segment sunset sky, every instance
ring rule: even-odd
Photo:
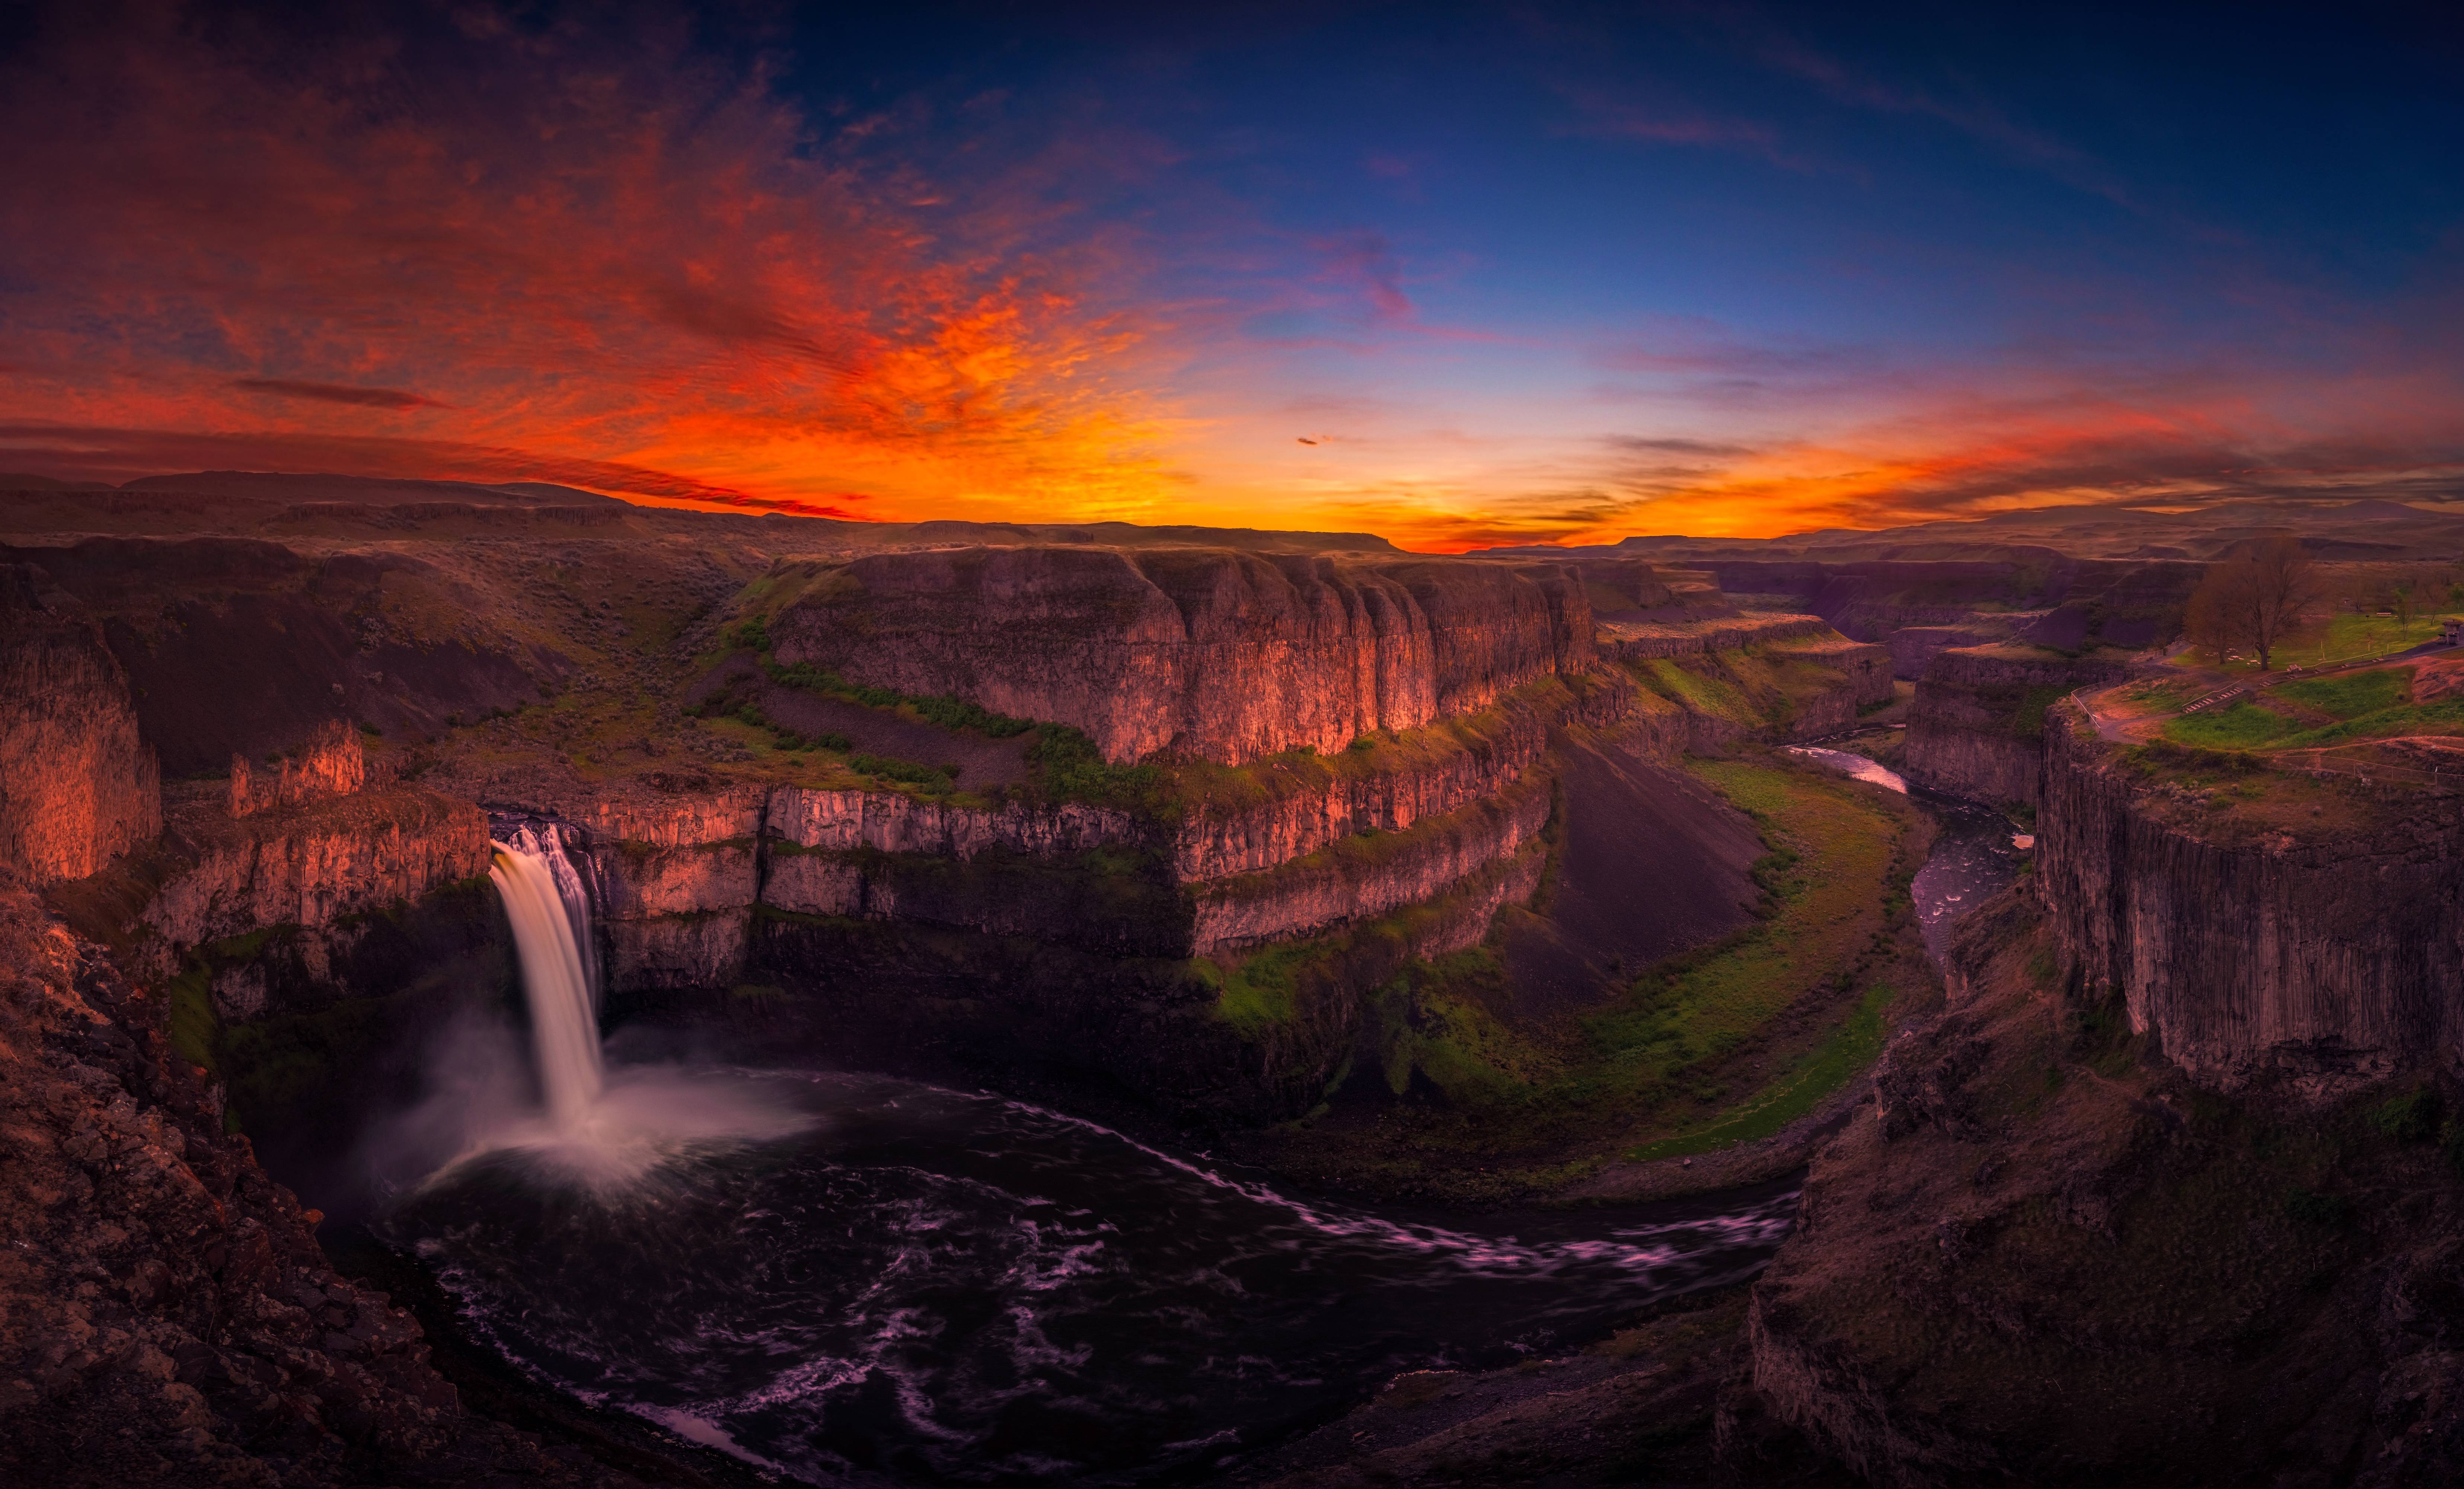
[[[1115,520],[1375,531],[1417,548],[1873,526],[2058,501],[2183,502],[2253,493],[2464,497],[2464,31],[2443,10],[1761,6],[1244,7],[914,5],[812,10],[438,6],[353,10],[68,6],[0,20],[0,470],[101,480],[204,468],[562,481],[638,499],[734,501],[868,519]]]

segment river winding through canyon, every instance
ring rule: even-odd
[[[2004,814],[1976,802],[1920,788],[1912,789],[1905,778],[1865,756],[1819,746],[1796,746],[1789,752],[1914,799],[1936,820],[1936,836],[1926,861],[1909,886],[1928,955],[1938,967],[1943,964],[1956,920],[2008,884],[2017,874],[2034,838],[2015,832]]]
[[[588,897],[552,830],[498,843],[495,877],[517,932],[544,1109],[473,1120],[456,1156],[403,1200],[380,1228],[389,1243],[417,1255],[456,1300],[465,1328],[535,1380],[807,1482],[1152,1484],[1204,1479],[1342,1410],[1405,1369],[1493,1367],[1581,1344],[1657,1297],[1748,1278],[1767,1263],[1795,1217],[1793,1183],[1631,1210],[1433,1220],[1293,1197],[1254,1177],[1024,1102],[872,1074],[602,1066],[586,963]],[[1946,829],[1916,888],[1929,946],[2015,868],[2007,824],[1984,810],[1929,798]],[[1804,752],[1869,779],[1889,773],[1860,757]]]

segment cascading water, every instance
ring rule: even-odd
[[[587,903],[577,874],[554,838],[555,852],[543,851],[538,836],[526,828],[517,833],[515,842],[493,841],[494,859],[490,872],[511,922],[533,1026],[538,1072],[552,1123],[561,1129],[578,1129],[604,1093],[605,1079],[587,946]]]
[[[533,1061],[541,1105],[533,1105],[502,1026],[482,1018],[460,1028],[431,1066],[432,1096],[400,1121],[383,1146],[403,1156],[391,1163],[434,1186],[491,1155],[513,1160],[538,1177],[607,1190],[635,1185],[685,1160],[803,1131],[813,1120],[734,1076],[665,1065],[606,1066],[598,1023],[589,894],[560,828],[525,823],[506,826],[494,847],[491,875],[509,918],[532,1028]]]
[[[482,1014],[438,1053],[430,1099],[406,1122],[417,1172],[385,1232],[429,1264],[474,1335],[534,1376],[806,1482],[1156,1485],[1215,1478],[1406,1369],[1492,1365],[1595,1334],[1647,1300],[1751,1275],[1790,1229],[1793,1185],[1627,1215],[1521,1216],[1512,1230],[1442,1226],[1308,1203],[1041,1107],[882,1077],[603,1063],[588,962],[590,899],[561,829],[502,822],[492,874],[511,920],[531,1016],[540,1109],[510,1029]]]

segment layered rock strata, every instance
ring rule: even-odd
[[[1171,834],[1173,872],[1183,880],[1210,879],[1273,868],[1366,831],[1395,832],[1504,791],[1545,756],[1552,729],[1581,721],[1607,727],[1628,719],[1640,701],[1633,685],[1614,670],[1600,670],[1519,690],[1489,709],[1329,757],[1289,754],[1225,776],[1221,789],[1205,772],[1192,772],[1198,793]]]
[[[800,574],[802,590],[771,624],[778,656],[909,694],[957,696],[1001,713],[1077,725],[1114,762],[1160,752],[1235,765],[1301,745],[1331,752],[1373,729],[1406,729],[1480,708],[1537,678],[1582,671],[1593,658],[1593,612],[1581,579],[1559,565],[1262,554],[1233,550],[1019,547],[878,555]]]
[[[2080,984],[2121,995],[2133,1029],[2156,1035],[2166,1056],[2204,1081],[2231,1087],[2272,1068],[2336,1080],[2464,1054],[2464,820],[2453,796],[2413,793],[2374,803],[2359,784],[2321,789],[2365,798],[2349,804],[2376,825],[2330,835],[2254,829],[2213,816],[2208,803],[2177,800],[2147,786],[2066,701],[2049,725],[2037,836],[2038,877],[2063,959]]]
[[[417,789],[329,798],[294,810],[231,820],[213,803],[199,801],[175,808],[163,852],[169,864],[137,918],[153,935],[147,961],[166,971],[180,950],[275,926],[325,927],[350,915],[418,899],[446,884],[486,874],[489,862],[486,818],[475,805]]]
[[[1602,656],[1617,659],[1688,656],[1740,648],[1773,641],[1829,634],[1834,628],[1818,615],[1765,612],[1700,623],[1613,620],[1600,622],[1596,643]]]
[[[1549,820],[1551,805],[1548,778],[1536,777],[1440,817],[1426,820],[1405,833],[1356,836],[1341,846],[1259,873],[1207,883],[1197,894],[1191,950],[1199,956],[1285,939],[1363,920],[1430,899],[1490,863],[1507,859],[1536,838]]]
[[[82,878],[159,832],[161,821],[160,773],[153,749],[142,743],[125,674],[89,626],[47,614],[11,590],[14,580],[0,574],[0,865],[38,882]]]
[[[2028,648],[1947,648],[1934,656],[1919,682],[1909,710],[1903,771],[1909,779],[1936,789],[1991,803],[2038,804],[2046,712],[2055,701],[2080,688],[2108,685],[2127,676],[2128,663],[2114,657],[2071,658]]]

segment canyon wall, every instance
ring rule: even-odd
[[[174,808],[165,836],[165,852],[175,864],[144,904],[140,920],[155,938],[147,959],[163,966],[176,951],[279,925],[323,928],[350,916],[418,899],[446,884],[485,875],[490,859],[485,815],[474,805],[427,790],[401,789],[324,799],[292,811],[231,819],[214,803],[192,803]]]
[[[0,572],[0,869],[12,870],[37,883],[81,878],[99,869],[115,856],[155,835],[162,820],[160,774],[153,749],[142,743],[124,672],[88,624],[45,613],[13,590],[25,581]]]
[[[2183,611],[2205,567],[2189,561],[2079,559],[2048,548],[2015,544],[1994,559],[1814,561],[1717,559],[1706,561],[1725,591],[1786,596],[1853,638],[1893,644],[1898,677],[1919,678],[1944,633],[1965,636],[1957,645],[2010,638],[2076,652],[2097,644],[2135,650],[2160,645],[2180,633]],[[1902,645],[1893,638],[1912,631],[1922,637]]]
[[[1539,836],[1552,810],[1548,777],[1536,775],[1501,793],[1419,823],[1405,833],[1356,836],[1332,849],[1260,873],[1211,882],[1198,892],[1191,950],[1199,956],[1300,936],[1428,900],[1491,863],[1507,859]]]
[[[2145,781],[2065,701],[2049,719],[2036,876],[2064,961],[2080,984],[2123,998],[2132,1029],[2155,1033],[2167,1056],[2204,1081],[2229,1087],[2269,1069],[2332,1079],[2464,1056],[2464,820],[2453,796],[2410,795],[2373,803],[2356,783],[2357,809],[2371,824],[2346,833],[2252,831],[2216,818],[2210,803]]]
[[[2119,657],[2070,658],[2026,647],[1947,648],[1934,654],[1917,686],[1909,710],[1903,772],[1912,781],[1939,790],[1994,804],[2038,803],[2047,709],[2078,688],[2108,685],[2127,676],[2128,664]]]
[[[9,1137],[0,1174],[0,1481],[22,1485],[483,1483],[636,1485],[640,1480],[466,1411],[457,1390],[434,1369],[420,1323],[383,1293],[344,1280],[317,1244],[318,1215],[259,1169],[249,1138],[226,1133],[219,1095],[177,1051],[165,1000],[129,983],[98,945],[76,937],[24,893],[0,889],[0,1120]]]
[[[1235,765],[1301,745],[1332,752],[1371,730],[1410,728],[1483,707],[1525,682],[1584,669],[1593,658],[1594,618],[1583,582],[1567,567],[1542,563],[1383,560],[1229,550],[1018,547],[876,555],[802,575],[803,589],[770,625],[778,656],[914,695],[956,695],[1001,713],[1077,725],[1114,762],[1159,753]]]
[[[1675,656],[1735,649],[1773,641],[1829,634],[1834,631],[1830,623],[1817,615],[1764,612],[1697,623],[1607,620],[1599,625],[1597,643],[1602,656],[1617,659]]]

